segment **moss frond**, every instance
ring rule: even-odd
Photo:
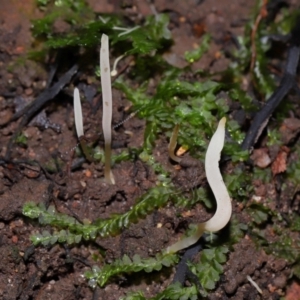
[[[116,276],[123,274],[130,274],[130,273],[143,271],[147,273],[154,271],[160,271],[163,266],[168,267],[173,265],[178,262],[178,256],[175,254],[156,254],[155,258],[151,258],[143,259],[138,255],[134,255],[132,259],[128,256],[124,255],[122,259],[115,260],[112,264],[104,265],[101,269],[96,266],[92,268],[92,271],[86,272],[85,276],[89,279],[89,284],[91,287],[95,287],[97,283],[101,287],[105,285],[110,278]]]
[[[47,209],[42,205],[37,205],[33,203],[26,203],[23,208],[23,214],[28,217],[34,219],[39,219],[40,224],[45,225],[49,225],[65,230],[52,233],[42,234],[37,234],[32,236],[32,240],[35,245],[41,243],[45,245],[61,242],[75,243],[80,241],[81,237],[87,240],[94,239],[99,236],[102,237],[113,236],[121,232],[124,228],[144,217],[155,209],[166,205],[173,193],[171,188],[161,186],[150,189],[146,194],[142,196],[132,208],[127,212],[121,215],[116,215],[108,219],[100,219],[92,224],[81,224],[74,218],[67,215],[56,212],[53,206],[51,206]]]

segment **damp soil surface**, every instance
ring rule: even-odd
[[[0,156],[0,299],[6,300],[21,299],[102,299],[109,300],[118,299],[130,291],[144,291],[146,297],[152,297],[171,284],[176,268],[149,274],[126,275],[114,280],[103,288],[90,289],[83,275],[94,263],[94,257],[99,254],[99,249],[106,253],[101,263],[109,263],[125,254],[131,257],[135,254],[145,257],[151,257],[177,240],[190,223],[202,222],[210,217],[202,205],[198,204],[189,211],[176,209],[172,204],[156,210],[137,223],[131,225],[116,236],[83,243],[78,246],[56,245],[51,247],[33,246],[29,237],[34,233],[44,231],[44,227],[22,215],[22,206],[27,202],[51,204],[60,212],[68,214],[81,221],[108,218],[113,214],[121,214],[131,209],[137,199],[155,185],[157,176],[151,168],[139,159],[117,162],[113,167],[116,185],[108,185],[103,179],[105,166],[81,159],[74,151],[78,141],[75,135],[72,99],[74,83],[72,79],[65,83],[65,87],[19,128],[24,119],[23,113],[17,120],[10,120],[14,114],[39,97],[48,86],[54,66],[48,61],[43,63],[22,59],[35,42],[30,29],[30,20],[42,16],[43,12],[36,7],[35,0],[27,1],[3,1],[0,13],[0,141],[1,145]],[[227,56],[220,56],[227,37],[243,35],[244,27],[251,13],[254,1],[240,0],[207,1],[155,0],[156,11],[170,14],[170,28],[175,43],[164,58],[175,66],[182,68],[187,65],[182,55],[197,44],[204,31],[210,33],[213,41],[209,50],[193,68],[217,74],[225,70],[231,61]],[[289,280],[292,276],[290,267],[284,259],[267,254],[254,243],[250,235],[246,235],[231,249],[220,280],[213,291],[209,292],[208,299],[279,299],[288,293],[292,294],[298,287],[297,283]],[[207,185],[201,164],[189,164],[185,167],[179,167],[168,159],[168,138],[162,134],[157,141],[154,152],[155,158],[171,173],[174,184],[187,190],[196,186]],[[78,70],[77,84],[86,97],[83,107],[86,136],[92,137],[100,132],[102,115],[101,97],[96,86],[101,82],[90,80],[89,76]],[[119,153],[128,147],[137,148],[143,144],[145,121],[134,116],[113,131],[113,153]],[[89,0],[90,5],[99,13],[111,13],[124,14],[131,18],[141,18],[153,13],[148,1],[125,1],[126,5],[117,1],[100,1]],[[118,124],[129,116],[128,110],[130,103],[121,92],[113,90],[113,125]],[[265,184],[261,181],[255,181],[255,190],[257,195],[270,201],[278,201],[278,192],[275,181]],[[234,213],[240,221],[248,222],[243,213],[243,205],[233,200]],[[247,276],[251,277],[262,290],[262,295],[248,281]],[[66,24],[57,22],[57,31],[63,31]],[[22,134],[15,138],[16,142],[12,144],[11,139],[19,129]],[[230,161],[222,172],[230,172]],[[62,74],[55,74],[54,82],[61,78]],[[296,1],[290,1],[291,7],[296,7]],[[103,148],[101,136],[98,143]],[[156,86],[155,77],[152,84]],[[31,164],[33,160],[39,164]],[[286,299],[300,299],[291,297]]]

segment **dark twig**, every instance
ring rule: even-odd
[[[18,120],[22,115],[22,119],[17,129],[12,136],[7,147],[5,158],[8,159],[10,158],[11,148],[13,144],[14,140],[21,130],[30,120],[47,102],[51,100],[63,89],[65,85],[69,83],[74,74],[77,72],[78,67],[79,66],[75,65],[70,69],[60,78],[58,82],[54,84],[51,88],[47,89],[40,94],[37,99],[21,110],[13,115],[13,117],[8,122]]]
[[[291,34],[290,45],[291,43],[288,53],[287,61],[284,75],[278,87],[268,100],[263,108],[258,112],[256,114],[241,146],[243,150],[250,150],[256,143],[274,111],[278,106],[291,89],[296,88],[296,79],[297,67],[299,62],[300,48],[300,18],[296,25]]]
[[[55,75],[57,71],[58,65],[57,61],[56,63],[51,65],[50,68],[48,76],[48,81],[47,79],[46,87],[47,89],[50,88],[51,85]]]
[[[74,74],[76,73],[78,69],[78,65],[75,65],[70,69],[60,78],[58,82],[53,85],[52,87],[45,90],[39,95],[37,99],[18,112],[14,114],[10,121],[14,121],[18,119],[22,116],[23,116],[22,123],[23,123],[27,124],[30,119],[37,112],[50,100],[51,100],[63,89],[65,85],[69,83]]]
[[[193,245],[187,249],[181,258],[180,262],[178,264],[176,272],[173,279],[173,283],[179,282],[182,285],[184,285],[185,281],[188,276],[189,272],[189,268],[187,264],[187,262],[192,260],[195,255],[200,252],[203,248],[204,243],[204,239],[205,238],[201,237],[198,242]]]

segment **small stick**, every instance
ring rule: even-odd
[[[254,68],[256,59],[256,51],[255,36],[258,29],[259,23],[260,25],[261,20],[267,16],[267,11],[266,7],[268,2],[268,0],[264,0],[259,13],[255,21],[253,28],[251,32],[251,58],[250,71],[252,72]]]
[[[246,279],[247,277],[247,279],[251,284],[258,292],[260,294],[264,293],[262,291],[256,282],[248,275],[247,275]]]

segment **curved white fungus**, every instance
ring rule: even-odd
[[[197,230],[193,235],[183,239],[172,245],[166,249],[167,253],[176,252],[189,246],[197,242],[204,232],[215,232],[221,230],[230,220],[232,212],[231,200],[219,169],[219,163],[221,151],[223,149],[225,136],[225,127],[226,119],[224,116],[220,121],[218,127],[211,140],[206,153],[205,162],[205,170],[208,182],[216,199],[217,207],[216,211],[213,217],[206,222],[199,224]]]

